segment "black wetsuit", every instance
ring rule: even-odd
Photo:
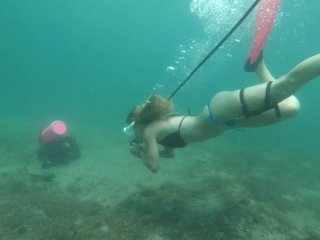
[[[51,142],[42,144],[38,150],[38,157],[41,162],[43,167],[49,167],[52,165],[57,165],[66,164],[73,160],[79,159],[81,156],[80,150],[78,145],[76,142],[74,137],[66,136],[65,137],[61,137]]]

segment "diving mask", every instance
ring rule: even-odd
[[[127,136],[132,137],[134,136],[133,125],[134,127],[135,123],[134,121],[130,123],[130,124],[123,128],[123,131]]]

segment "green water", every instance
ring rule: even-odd
[[[59,119],[65,120],[71,129],[71,133],[77,135],[83,149],[87,151],[84,159],[91,159],[90,154],[107,148],[112,158],[123,159],[123,165],[108,170],[121,179],[123,168],[133,163],[126,150],[127,139],[122,133],[128,111],[136,104],[145,100],[152,92],[168,96],[227,32],[253,2],[248,0],[206,0],[182,1],[164,0],[160,1],[140,0],[135,1],[69,0],[30,1],[0,0],[0,102],[1,150],[4,170],[9,163],[20,169],[22,160],[17,157],[27,153],[37,146],[36,134],[52,120]],[[198,162],[198,154],[208,165],[214,158],[218,162],[224,158],[230,165],[225,169],[246,169],[237,158],[238,153],[242,160],[260,158],[260,151],[270,155],[271,169],[281,176],[290,172],[298,178],[280,180],[299,183],[306,176],[311,183],[318,181],[316,172],[309,173],[308,168],[317,171],[319,164],[318,136],[320,132],[319,121],[320,112],[319,97],[320,81],[319,77],[295,93],[301,104],[301,111],[296,117],[278,125],[260,129],[252,129],[240,132],[231,132],[216,140],[197,145],[170,162],[172,169],[179,169],[182,159]],[[190,106],[192,113],[198,113],[211,97],[219,91],[236,89],[258,83],[253,74],[246,73],[243,68],[254,29],[254,14],[249,17],[176,96],[174,100],[177,112],[184,115]],[[282,0],[275,24],[264,49],[265,60],[274,76],[279,76],[305,58],[319,52],[319,18],[320,4],[318,0],[301,1],[295,0]],[[203,239],[229,239],[217,233],[214,238],[204,234],[209,226],[205,222],[199,230]],[[143,218],[143,208],[134,196],[126,201],[138,209],[138,216]],[[180,219],[173,218],[173,222],[164,217],[168,224],[157,223],[156,218],[163,215],[157,211],[154,223],[164,229]],[[195,215],[200,222],[212,219],[200,211]],[[178,230],[182,232],[196,222],[187,220]],[[193,190],[180,189],[182,196],[192,195]],[[309,166],[300,173],[292,164]],[[195,167],[191,164],[185,177],[190,181],[189,175]],[[248,168],[255,172],[255,164],[248,160]],[[159,192],[170,195],[170,185],[167,191],[160,187]],[[146,211],[153,211],[151,204],[146,202]],[[194,217],[192,210],[185,211],[181,213]],[[11,237],[5,234],[3,239],[25,239]],[[273,164],[276,159],[282,159],[279,166]],[[300,239],[313,239],[302,233]],[[131,235],[120,239],[138,239]],[[130,183],[130,179],[123,178],[122,182]],[[145,177],[143,170],[139,169],[138,173]],[[159,197],[160,204],[167,201]],[[178,238],[176,233],[167,236]],[[258,191],[253,186],[248,191]],[[144,194],[155,194],[153,190]],[[261,166],[270,164],[262,161]],[[219,161],[215,156],[221,153]],[[262,186],[268,186],[267,180]],[[319,189],[316,183],[313,189]],[[272,181],[271,186],[278,184]],[[252,235],[252,239],[260,238]]]

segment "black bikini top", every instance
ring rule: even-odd
[[[178,127],[177,131],[170,134],[166,136],[160,141],[158,143],[163,146],[171,148],[182,148],[186,146],[187,144],[183,139],[180,134],[180,132],[183,120],[188,116],[184,116],[181,120]]]

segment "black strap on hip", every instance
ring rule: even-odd
[[[281,118],[281,113],[278,104],[272,105],[271,104],[271,100],[270,96],[271,88],[272,81],[269,81],[267,84],[266,88],[264,106],[260,109],[252,111],[249,111],[245,102],[244,97],[244,88],[240,90],[239,96],[242,110],[243,114],[246,118],[249,118],[260,114],[273,108],[274,108],[276,117],[279,118]]]

